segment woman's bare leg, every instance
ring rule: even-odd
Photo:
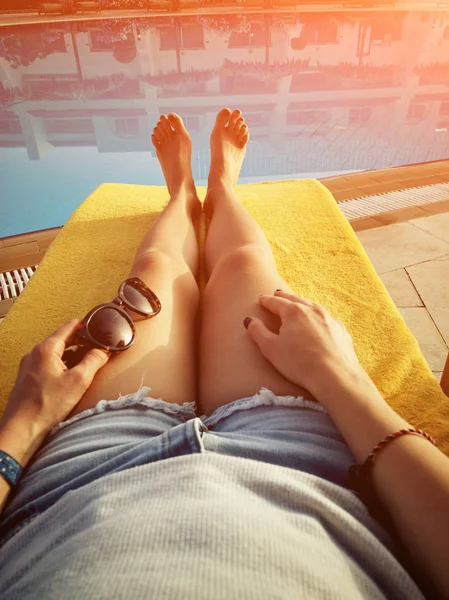
[[[162,305],[161,311],[155,318],[136,321],[136,342],[126,351],[112,356],[107,365],[98,373],[90,387],[70,416],[92,407],[101,399],[113,400],[122,395],[136,392],[142,384],[152,388],[151,396],[175,403],[197,402],[197,321],[199,302],[199,291],[197,283],[199,258],[197,240],[192,220],[198,218],[201,211],[201,204],[196,194],[190,165],[191,141],[181,119],[175,115],[162,115],[152,137],[164,174],[171,199],[140,243],[129,277],[138,276],[158,295]]]
[[[204,291],[199,346],[199,405],[204,413],[209,415],[218,407],[243,397],[250,396],[258,392],[261,387],[266,387],[278,395],[304,396],[313,399],[309,393],[285,379],[263,356],[249,337],[243,325],[243,319],[251,314],[262,319],[270,330],[277,333],[280,327],[279,319],[259,306],[258,298],[261,293],[271,294],[278,288],[295,293],[279,275],[269,242],[261,228],[238,199],[233,188],[237,181],[249,138],[247,128],[239,111],[225,109],[218,114],[211,138],[211,166],[204,210],[210,221],[204,255],[206,274],[209,278]]]

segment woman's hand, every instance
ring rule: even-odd
[[[281,291],[276,291],[273,296],[263,295],[259,298],[260,305],[267,310],[279,316],[282,323],[278,334],[272,333],[259,318],[252,317],[247,329],[250,336],[257,345],[265,358],[288,380],[308,390],[319,400],[319,381],[335,372],[358,373],[363,370],[355,352],[352,339],[343,323],[334,319],[325,308],[306,299]]]
[[[67,346],[71,345],[81,324],[81,320],[72,320],[64,325],[32,349],[30,353],[24,356],[21,361],[15,385],[12,391],[2,418],[2,423],[33,423],[36,429],[48,432],[51,428],[64,420],[78,403],[91,384],[96,372],[107,363],[109,356],[103,350],[91,349],[75,367],[68,369],[61,358]]]

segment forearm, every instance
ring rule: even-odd
[[[19,462],[23,469],[24,469],[41,445],[47,435],[46,431],[35,424],[6,422],[0,421],[0,449],[10,455]],[[3,511],[12,488],[3,476],[0,476],[0,516]]]
[[[415,435],[406,435],[394,440],[376,456],[372,472],[372,481],[377,498],[387,510],[395,526],[397,534],[414,568],[414,573],[428,581],[442,598],[449,598],[449,573],[447,569],[447,558],[449,554],[449,459],[427,440]],[[384,400],[366,373],[362,372],[359,376],[335,375],[320,383],[314,395],[324,406],[354,455],[358,464],[362,464],[375,446],[390,433],[412,426],[393,411]]]

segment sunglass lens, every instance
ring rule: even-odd
[[[156,313],[158,309],[155,299],[149,290],[148,291],[143,287],[136,283],[128,283],[124,286],[123,293],[125,298],[129,305],[137,310],[146,314]]]
[[[117,310],[108,307],[100,310],[93,315],[89,322],[88,328],[91,336],[100,343],[112,349],[120,348],[128,345],[132,341],[133,331],[131,325],[123,315]]]

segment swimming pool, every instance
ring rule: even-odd
[[[316,177],[443,159],[449,156],[449,11],[359,11],[350,10],[331,13],[296,12],[231,15],[222,14],[77,21],[0,28],[0,237],[62,225],[84,198],[103,182],[163,185],[164,180],[149,137],[159,115],[173,111],[182,116],[193,140],[192,170],[198,185],[206,183],[209,161],[209,135],[217,111],[224,106],[242,109],[251,134],[240,182]]]

